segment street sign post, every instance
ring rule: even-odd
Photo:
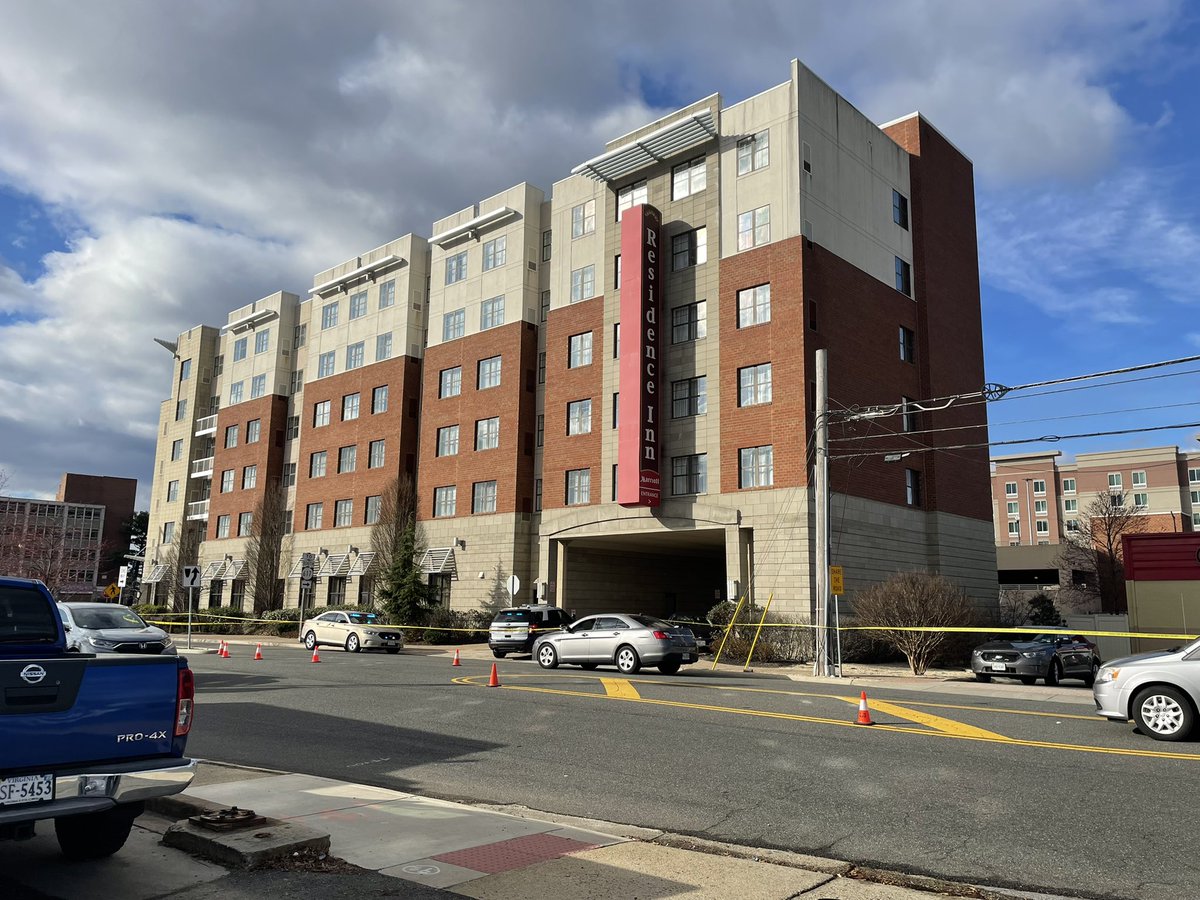
[[[181,585],[188,590],[188,614],[187,637],[187,649],[192,650],[192,627],[194,600],[194,590],[200,583],[200,568],[194,565],[181,567]]]
[[[844,592],[844,572],[842,566],[830,566],[829,572],[830,574],[830,589],[832,594],[836,596],[841,596]]]
[[[117,584],[119,588],[123,588],[126,586],[129,566],[123,564],[119,569]]]
[[[840,614],[840,598],[844,593],[844,571],[842,566],[829,566],[829,577],[830,591],[834,598],[833,608],[834,614],[834,633],[836,644],[836,663],[835,674],[841,678]]]
[[[521,587],[521,581],[517,575],[513,574],[508,580],[508,589],[510,594],[510,598],[514,599],[519,592]]]
[[[311,593],[314,575],[314,554],[307,552],[302,554],[300,589],[298,629],[302,627],[304,620],[304,614],[305,600]],[[297,635],[303,640],[303,634]]]

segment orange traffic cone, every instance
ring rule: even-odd
[[[231,658],[229,647],[229,643],[230,642],[226,641],[224,647],[224,652],[223,654],[225,659]]]
[[[219,645],[217,655],[222,658],[226,658],[227,656],[226,642],[222,640]]]
[[[863,690],[861,694],[857,717],[856,724],[863,725],[873,725],[874,723],[871,718],[870,712],[868,707],[866,694]]]
[[[497,667],[495,663],[492,664],[491,672],[488,684],[489,687],[501,686],[498,676]]]
[[[263,660],[263,655],[261,649],[261,643],[256,643],[256,650],[253,659],[256,660]]]
[[[317,663],[321,662],[318,651],[318,647],[314,644],[313,652],[311,660],[312,663]]]
[[[453,661],[451,666],[461,666],[459,650],[457,648],[454,653]]]

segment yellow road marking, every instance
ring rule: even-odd
[[[1064,719],[1069,719],[1094,722],[1100,723],[1102,719],[1097,715],[1087,715],[1001,708],[965,705],[941,704],[905,700],[905,705],[930,708],[955,710],[972,711]],[[875,700],[869,702],[874,705]]]
[[[702,711],[708,711],[779,720],[817,723],[891,733],[922,735],[932,737],[1087,753],[1200,762],[1200,754],[1174,753],[1150,750],[1113,748],[1018,739],[999,736],[989,737],[878,723],[870,729],[851,721],[815,716],[727,707],[640,697],[636,700],[597,693],[507,684],[502,687],[507,690],[541,693],[586,698],[641,703]],[[482,687],[482,680],[488,676],[465,676],[452,679],[452,683]],[[843,700],[848,699],[839,695],[813,695]],[[553,677],[511,675],[507,677]],[[768,693],[790,693],[781,691],[764,691]],[[586,679],[591,676],[573,676]]]
[[[867,704],[875,711],[888,714],[932,728],[940,732],[955,734],[966,737],[974,737],[990,739],[1008,740],[1006,736],[953,720],[931,714],[908,709],[890,702],[876,699]],[[855,705],[859,700],[845,696],[844,700]]]
[[[622,699],[626,699],[635,700],[640,699],[640,695],[630,682],[625,679],[601,677],[601,681],[605,689],[607,696]]]

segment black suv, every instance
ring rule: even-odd
[[[503,658],[509,653],[529,653],[536,638],[542,633],[559,629],[571,623],[573,619],[566,611],[558,607],[544,604],[534,604],[503,609],[497,613],[490,626],[488,645],[496,658]]]

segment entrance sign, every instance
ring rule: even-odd
[[[621,251],[622,255],[621,292],[620,392],[618,414],[618,449],[617,502],[623,506],[659,506],[661,494],[659,423],[661,386],[665,383],[660,364],[662,285],[661,213],[654,207],[643,204],[624,210],[621,224]]]

